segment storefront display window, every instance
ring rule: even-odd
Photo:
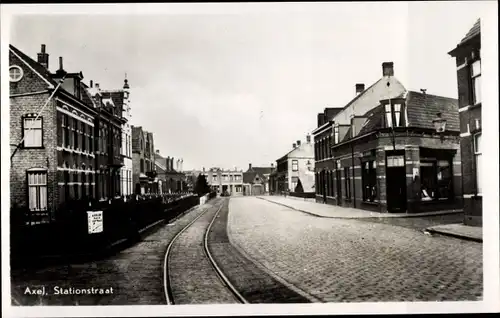
[[[421,200],[423,201],[444,200],[452,198],[452,177],[451,164],[450,160],[441,160],[427,159],[425,160],[421,160],[420,164],[421,186]]]

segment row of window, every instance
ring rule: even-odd
[[[332,157],[332,153],[331,144],[332,138],[333,137],[329,136],[324,139],[316,142],[315,143],[315,160],[321,160],[325,159],[330,158]]]

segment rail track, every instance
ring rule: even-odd
[[[217,201],[213,206],[207,207],[204,211],[178,233],[172,240],[167,247],[164,259],[164,285],[166,301],[168,305],[172,305],[185,302],[187,298],[192,297],[194,303],[240,303],[245,304],[249,303],[237,290],[223,272],[212,255],[208,247],[208,238],[210,231],[224,204],[224,199]],[[181,252],[173,253],[175,246],[184,236],[186,240],[197,241],[188,246],[181,246],[184,250]],[[178,275],[184,275],[191,280],[185,280],[184,284],[178,283],[184,279],[178,277],[173,279],[173,274],[180,271],[186,272]],[[201,275],[197,279],[192,275]],[[205,228],[201,236],[199,233]],[[200,286],[191,286],[198,283]],[[209,220],[208,227],[205,223]],[[212,217],[209,215],[215,211]],[[178,303],[176,298],[181,299]]]

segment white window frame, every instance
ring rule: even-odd
[[[480,140],[482,133],[478,133],[473,136],[474,152],[475,167],[476,181],[476,194],[479,196],[483,195],[482,194],[482,174],[481,172],[483,163],[482,162],[482,155],[481,142],[478,142],[478,138]]]
[[[43,117],[34,118],[36,117],[27,116],[23,118],[23,148],[38,148],[43,147]],[[30,122],[34,124],[39,123],[39,127],[35,127],[31,126],[31,130],[28,124]],[[36,135],[37,130],[39,132],[39,136]],[[35,142],[37,138],[39,142]],[[36,118],[36,122],[35,121]]]
[[[395,127],[399,127],[401,122],[401,104],[397,103],[399,104],[394,104],[394,111]]]
[[[292,160],[292,171],[295,172],[299,171],[299,165],[298,160]]]
[[[481,87],[482,89],[481,76],[481,60],[476,60],[471,64],[470,69],[471,80],[472,98],[473,106],[482,102]],[[476,88],[476,84],[478,85]]]
[[[13,65],[9,67],[9,78],[10,82],[18,82],[23,78],[24,74],[23,69],[17,65]],[[11,71],[13,70],[18,70],[19,72],[19,77],[17,78],[13,78],[11,75]]]
[[[28,204],[30,211],[34,211],[39,212],[48,210],[48,185],[47,181],[48,175],[47,170],[42,169],[27,170],[28,199]]]
[[[339,127],[340,126],[336,125],[334,127],[334,142],[336,145],[339,141]]]

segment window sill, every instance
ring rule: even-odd
[[[376,201],[370,202],[372,201],[362,201],[362,204],[368,205],[379,206],[380,204],[380,202]]]
[[[22,149],[45,149],[45,147],[43,146],[23,146]]]
[[[453,200],[453,198],[444,198],[442,199],[424,200],[419,200],[415,201],[424,204],[433,204],[445,202],[452,202]]]

